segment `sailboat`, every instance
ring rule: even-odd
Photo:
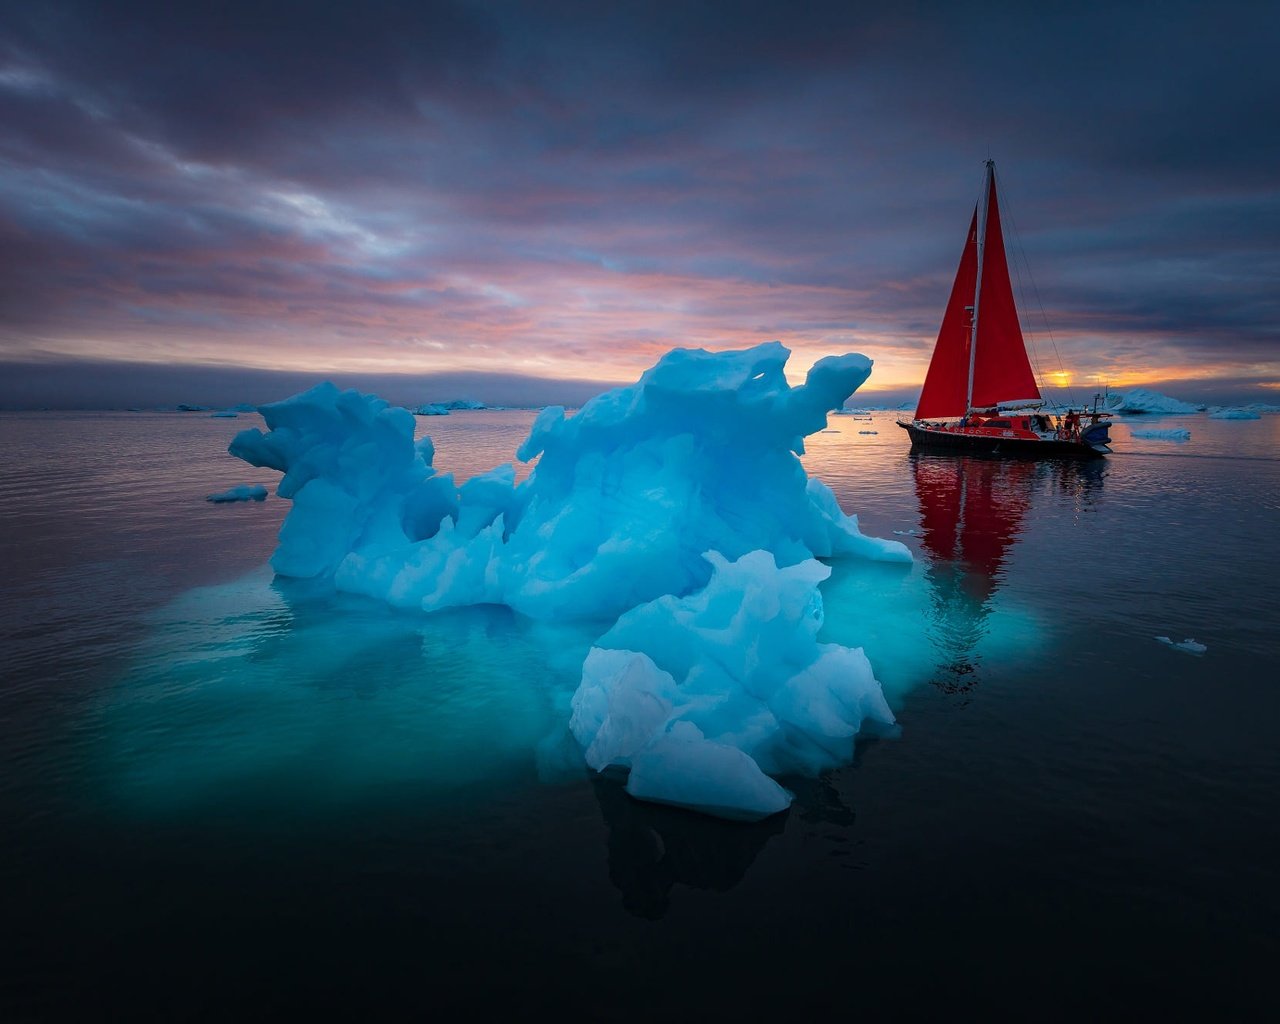
[[[1108,414],[1094,408],[1068,409],[1056,417],[1041,411],[1044,403],[1031,368],[1014,301],[1001,228],[993,161],[987,160],[983,193],[974,214],[914,418],[898,422],[909,434],[913,448],[1008,456],[1096,457],[1111,453]]]

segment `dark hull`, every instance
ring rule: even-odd
[[[908,432],[913,448],[925,451],[1026,458],[1101,458],[1107,453],[1081,441],[1071,440],[1038,440],[963,434],[924,428],[912,423],[898,422]]]

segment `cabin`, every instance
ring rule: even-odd
[[[1054,432],[1056,428],[1047,415],[1040,414],[1018,415],[993,415],[971,414],[967,422],[967,426],[983,428],[985,430],[999,430],[1010,432],[1008,436],[1021,437],[1029,437]]]

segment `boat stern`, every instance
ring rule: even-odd
[[[1080,437],[1082,442],[1094,450],[1102,454],[1108,454],[1112,452],[1109,433],[1110,423],[1105,420],[1101,420],[1083,428]]]

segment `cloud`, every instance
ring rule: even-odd
[[[999,159],[1006,214],[1036,273],[1029,320],[1042,301],[1074,369],[1100,372],[1143,351],[1145,365],[1258,366],[1275,377],[1277,191],[1279,80],[1266,46],[1278,16],[1253,5],[1166,5],[1154,13],[1090,3],[1052,10],[921,3],[884,10],[848,5],[375,3],[6,4],[0,41],[0,353],[15,358],[135,359],[403,370],[428,357],[438,369],[520,368],[627,380],[674,343],[724,347],[780,337],[804,360],[853,347],[877,359],[876,379],[907,383],[923,373],[989,146]]]

